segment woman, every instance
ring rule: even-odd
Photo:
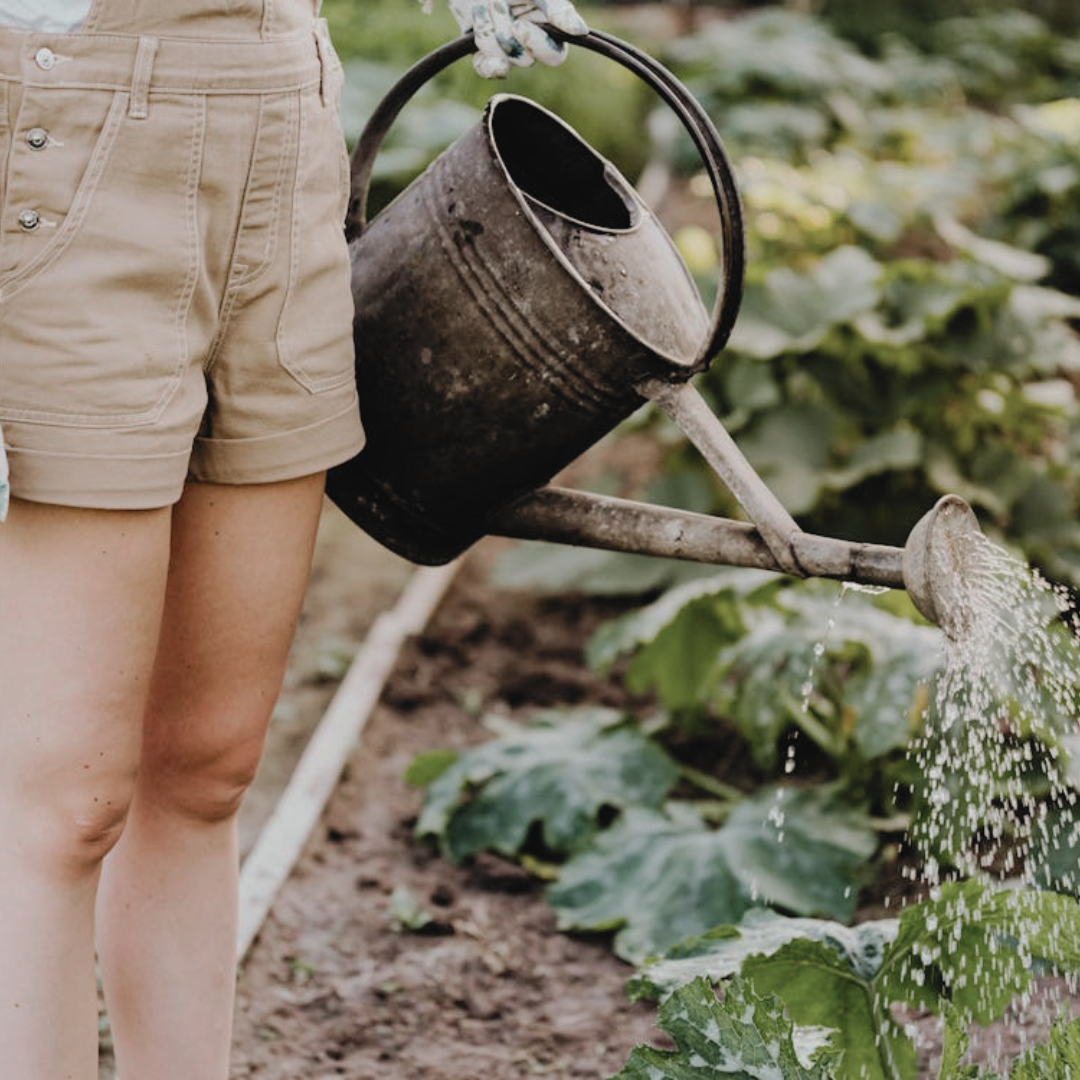
[[[225,1080],[234,985],[238,806],[254,775],[306,586],[326,468],[356,454],[363,442],[354,389],[348,259],[341,232],[348,178],[336,107],[341,71],[311,0],[0,0],[0,414],[10,471],[11,506],[0,539],[0,1050],[4,1080],[89,1080],[97,1075],[95,941],[106,990],[120,1075],[130,1080]],[[504,74],[510,63],[557,62],[563,53],[534,24],[547,19],[573,33],[585,28],[566,2],[461,5],[452,0],[460,26],[477,30],[481,74]]]

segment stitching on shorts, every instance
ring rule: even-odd
[[[257,176],[261,150],[268,140],[264,133],[267,98],[260,105],[259,120],[252,151],[252,157],[244,190],[244,197],[239,213],[232,260],[220,310],[218,330],[208,350],[203,370],[209,373],[217,363],[221,348],[231,327],[231,319],[241,292],[269,272],[273,265],[280,245],[282,206],[287,181],[288,163],[298,157],[299,147],[294,133],[298,128],[298,122],[286,116],[286,133],[278,153],[276,172],[272,182],[273,194],[268,222],[269,236],[261,262],[249,267],[235,262],[236,252],[242,241],[253,184]],[[289,105],[297,99],[297,95],[291,95],[283,104]]]
[[[145,120],[149,114],[149,97],[154,61],[158,47],[158,39],[141,35],[136,56],[131,86],[131,94],[128,115],[132,120]]]
[[[177,383],[182,379],[184,369],[189,362],[188,324],[201,262],[201,246],[198,228],[198,193],[205,143],[207,103],[205,98],[199,96],[192,126],[185,199],[188,260],[186,281],[177,299],[175,319],[175,329],[178,353],[178,369],[156,411],[155,419],[159,418],[171,399]]]
[[[122,125],[123,115],[128,106],[128,94],[119,92],[114,98],[85,171],[78,185],[67,214],[55,237],[47,243],[39,253],[26,264],[0,280],[0,299],[6,300],[14,296],[34,278],[56,260],[75,236],[85,217]]]
[[[267,272],[274,262],[280,242],[280,227],[276,224],[280,221],[290,162],[299,159],[300,148],[298,134],[299,122],[294,123],[287,120],[286,134],[279,153],[276,173],[273,183],[273,196],[270,219],[273,225],[269,242],[262,262],[256,266],[247,268],[242,276],[238,276],[236,283],[237,288],[251,284]],[[265,105],[265,100],[261,107],[255,154],[266,141],[263,133]],[[244,205],[241,211],[240,221],[243,226],[248,204],[251,179],[245,189]],[[299,95],[290,95],[285,104],[299,102]],[[254,170],[254,155],[252,165]]]
[[[303,100],[297,99],[297,150],[293,174],[292,199],[289,232],[289,268],[275,335],[279,361],[286,370],[303,385],[302,372],[294,371],[285,358],[290,354],[284,329],[284,317],[295,290],[295,285],[298,274],[299,224],[301,198],[299,184],[300,167],[306,150],[307,140],[306,118]]]
[[[308,135],[307,117],[301,99],[299,113],[296,176],[293,186],[293,198],[290,231],[289,272],[275,336],[281,366],[302,386],[311,393],[335,388],[344,384],[354,376],[351,368],[346,374],[336,373],[315,379],[304,369],[303,365],[292,360],[294,354],[288,343],[288,336],[284,328],[285,316],[294,293],[297,279],[299,275],[300,225],[301,198],[299,179],[300,164],[304,161]]]

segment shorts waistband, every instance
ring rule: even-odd
[[[212,93],[271,93],[298,89],[320,82],[331,49],[325,19],[317,19],[304,34],[278,39],[205,39],[96,32],[57,34],[0,28],[0,79],[18,79],[25,86],[122,90],[144,83],[150,92],[177,91]]]

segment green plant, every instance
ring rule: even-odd
[[[974,504],[988,529],[1058,581],[1080,582],[1080,487],[1072,464],[1080,438],[1080,347],[1073,327],[1080,315],[1074,290],[1078,277],[1073,234],[1080,189],[1075,102],[1050,100],[1075,82],[1077,58],[1033,16],[1009,11],[974,24],[940,23],[933,54],[894,39],[878,58],[865,57],[821,22],[792,12],[774,10],[710,26],[670,47],[670,58],[712,110],[737,162],[748,224],[749,264],[745,299],[729,346],[699,383],[752,463],[807,529],[896,544],[938,495],[954,490]],[[984,73],[1008,64],[1032,73],[1021,89],[1030,104],[1016,110],[1002,83],[988,110],[971,106],[974,92],[987,101],[995,80]],[[685,445],[668,463],[672,470],[701,472],[701,459]],[[713,508],[731,514],[733,503],[717,482]]]
[[[866,923],[854,928],[810,920],[788,920],[774,914],[754,912],[739,926],[720,927],[643,967],[630,986],[631,996],[684,1000],[687,992],[709,1011],[716,1009],[703,993],[706,986],[734,986],[737,997],[778,1002],[795,1026],[817,1032],[833,1054],[842,1053],[840,1068],[819,1075],[860,1077],[864,1080],[911,1080],[916,1074],[916,1046],[892,1011],[895,1005],[949,1017],[949,1044],[939,1080],[974,1075],[958,1069],[964,1030],[970,1022],[985,1024],[995,1020],[1036,975],[1049,971],[1074,972],[1080,967],[1080,906],[1071,898],[1030,890],[994,889],[971,882],[944,886],[931,898],[908,907],[897,919]],[[655,1077],[706,1075],[746,1043],[736,1037],[707,1053],[699,1043],[695,1050],[702,1072],[620,1072],[621,1080],[640,1075]],[[1014,1070],[1013,1077],[1065,1074],[1024,1072],[1039,1060],[1059,1062],[1062,1050],[1076,1068],[1076,1026]],[[798,1071],[780,1071],[771,1075],[800,1076]]]

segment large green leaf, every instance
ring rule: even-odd
[[[761,768],[775,768],[779,737],[788,727],[805,725],[813,712],[831,729],[832,739],[826,746],[819,737],[821,748],[838,759],[850,754],[853,745],[867,761],[905,747],[918,725],[924,697],[922,687],[940,662],[940,634],[879,609],[864,596],[849,594],[838,604],[836,592],[801,587],[784,590],[778,610],[758,612],[745,636],[722,650],[716,668],[715,708],[734,720]]]
[[[562,929],[617,932],[614,950],[625,959],[640,960],[719,925],[738,922],[747,910],[760,904],[774,904],[803,915],[822,914],[846,920],[854,909],[860,876],[875,848],[876,837],[868,822],[851,805],[834,801],[829,792],[813,789],[802,791],[784,787],[764,790],[737,805],[722,828],[711,829],[689,805],[672,803],[665,812],[632,809],[567,864],[547,895]]]
[[[714,681],[713,674],[721,647],[746,633],[741,598],[772,594],[777,586],[776,576],[759,571],[730,571],[685,583],[672,589],[651,604],[602,626],[586,644],[586,661],[593,667],[603,671],[620,657],[633,654],[626,676],[628,686],[637,691],[656,690],[663,704],[672,710],[705,703]]]
[[[897,919],[871,920],[853,927],[831,920],[787,917],[769,909],[758,908],[749,910],[737,926],[722,926],[675,946],[661,957],[646,964],[628,983],[627,990],[632,999],[650,998],[663,1000],[680,986],[700,977],[706,977],[715,985],[737,974],[750,956],[771,956],[788,942],[799,939],[821,942],[836,951],[855,977],[870,982],[879,970],[886,948],[896,936],[899,926]]]
[[[547,893],[562,930],[615,931],[614,951],[625,960],[637,961],[718,924],[734,922],[755,902],[749,886],[731,863],[721,833],[708,828],[692,808],[684,804],[671,804],[664,813],[635,808],[626,812],[615,825],[599,834],[591,846],[565,864],[558,880]]]
[[[820,1030],[795,1028],[777,997],[761,997],[737,978],[727,986],[721,1002],[706,980],[698,980],[679,989],[661,1007],[657,1024],[674,1039],[676,1050],[662,1051],[647,1047],[636,1047],[626,1065],[612,1080],[707,1080],[720,1076],[741,1080],[834,1080],[841,1059],[830,1043],[828,1034]]]
[[[843,1050],[846,1075],[864,1080],[914,1080],[917,1063],[915,1047],[876,995],[873,981],[857,974],[847,959],[823,941],[796,939],[782,946],[769,957],[751,957],[742,965],[742,976],[760,993],[780,996],[796,1024],[835,1028],[834,1045]]]
[[[796,914],[823,915],[846,921],[854,914],[858,890],[878,843],[878,836],[861,808],[840,797],[825,785],[806,788],[780,785],[760,791],[736,806],[721,830],[729,857],[756,896],[771,905]]]
[[[568,852],[581,847],[595,830],[602,807],[660,806],[678,776],[677,767],[659,745],[617,712],[602,708],[543,714],[531,728],[513,729],[506,735],[465,752],[430,784],[416,828],[417,835],[437,837],[447,856],[455,862],[484,849],[512,855],[520,850],[534,824],[540,826],[545,845],[554,852]]]
[[[876,991],[875,980],[885,954],[898,931],[897,920],[870,922],[851,928],[833,921],[785,918],[772,912],[749,911],[738,927],[723,927],[676,947],[660,959],[644,967],[627,987],[632,997],[665,997],[690,980],[702,977],[717,985],[739,974],[760,993],[778,996],[797,1024],[833,1028],[833,1044],[844,1052],[845,1076],[877,1080],[893,1080],[914,1075],[915,1055],[911,1042],[894,1021]]]
[[[874,308],[880,299],[881,265],[862,249],[842,246],[823,258],[811,269],[801,272],[781,266],[769,271],[761,285],[749,283],[744,304],[730,342],[734,349],[755,357],[768,357],[784,351],[800,352],[814,348],[832,328]]]
[[[996,1020],[1037,971],[1075,972],[1080,966],[1080,906],[1072,898],[1029,889],[994,889],[976,881],[943,885],[930,900],[909,906],[897,919],[850,928],[823,920],[786,919],[774,914],[750,911],[739,926],[723,926],[678,946],[643,968],[629,986],[631,997],[665,997],[689,980],[702,978],[719,985],[736,975],[751,983],[757,992],[779,996],[796,1024],[833,1028],[833,1044],[844,1051],[845,1074],[872,1080],[898,1080],[915,1076],[915,1048],[893,1019],[890,1007],[894,1002],[944,1015],[948,1034],[943,1080],[965,1080],[974,1074],[958,1066],[966,1042],[962,1028],[971,1021],[986,1024]],[[1060,1035],[1061,1048],[1068,1054],[1078,1047],[1076,1030]],[[1031,1078],[1064,1074],[1031,1072]]]

